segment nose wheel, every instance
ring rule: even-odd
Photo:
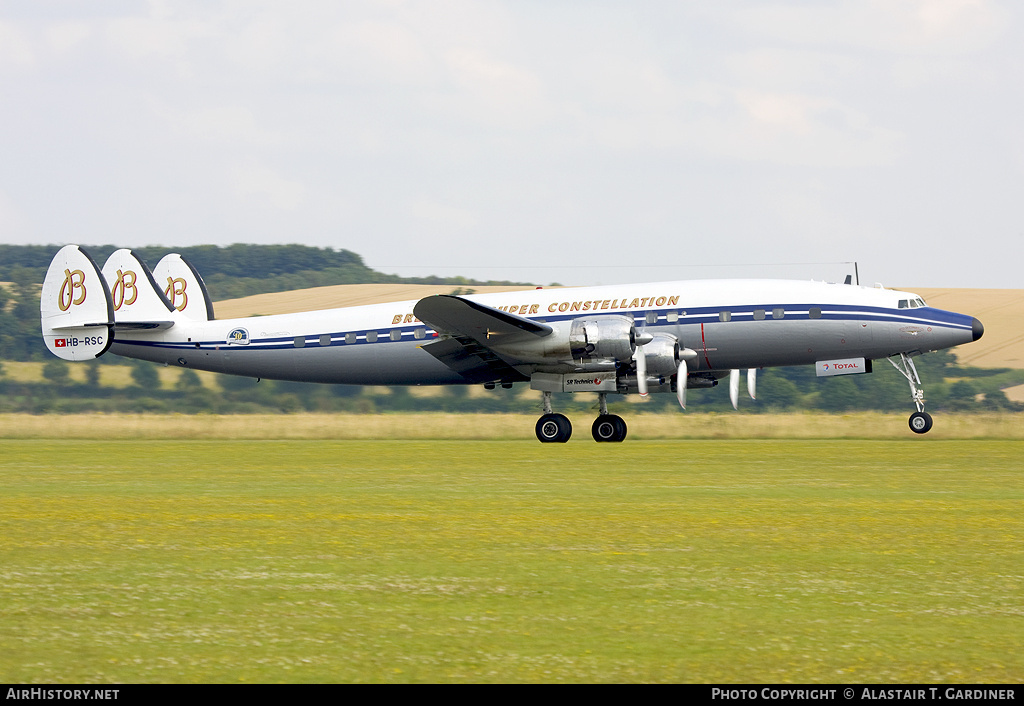
[[[920,411],[912,414],[909,419],[909,426],[912,431],[919,434],[923,434],[929,431],[932,427],[933,423],[931,415],[926,412]]]
[[[924,392],[921,388],[921,380],[911,357],[904,353],[900,353],[898,362],[891,357],[887,360],[907,379],[910,387],[912,399],[917,409],[909,418],[909,427],[914,433],[921,434],[927,433],[932,427],[933,423],[932,418],[924,409]]]

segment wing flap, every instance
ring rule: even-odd
[[[485,347],[466,337],[458,336],[423,345],[422,349],[471,382],[485,382],[500,381],[504,382],[525,381],[529,379]]]
[[[453,370],[472,382],[510,381],[524,381],[529,379],[491,350],[491,345],[499,342],[505,344],[520,340],[548,336],[554,329],[550,326],[453,295],[436,295],[419,300],[414,308],[414,316],[448,337],[421,347]]]

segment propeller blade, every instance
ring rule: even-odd
[[[756,400],[756,386],[757,368],[752,368],[747,370],[747,388],[750,398]]]
[[[679,362],[677,380],[677,398],[682,409],[686,409],[686,393],[688,376],[687,363],[685,359],[684,359]]]
[[[740,372],[737,368],[730,371],[729,382],[729,390],[730,400],[734,409],[738,410],[738,402],[739,382]]]
[[[642,346],[638,345],[634,352],[634,359],[636,363],[638,390],[640,395],[645,398],[648,394],[646,355]]]

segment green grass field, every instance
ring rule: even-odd
[[[0,681],[52,682],[1020,682],[1024,677],[1024,441],[909,439],[899,440],[704,440],[542,445],[531,439],[508,441],[0,440]]]

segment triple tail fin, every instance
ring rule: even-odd
[[[115,314],[109,289],[97,265],[87,253],[75,245],[68,245],[58,251],[48,268],[41,291],[40,308],[41,328],[44,341],[49,351],[59,358],[70,361],[94,360],[105,352],[112,343]]]
[[[149,330],[167,329],[174,325],[177,312],[155,282],[153,274],[148,267],[135,253],[128,249],[119,249],[110,255],[103,267],[102,274],[107,284],[114,316],[114,331]]]
[[[200,321],[214,320],[214,309],[203,279],[190,262],[177,253],[171,253],[162,258],[153,270],[153,275],[158,287],[166,284],[163,293],[171,305],[189,319]]]

